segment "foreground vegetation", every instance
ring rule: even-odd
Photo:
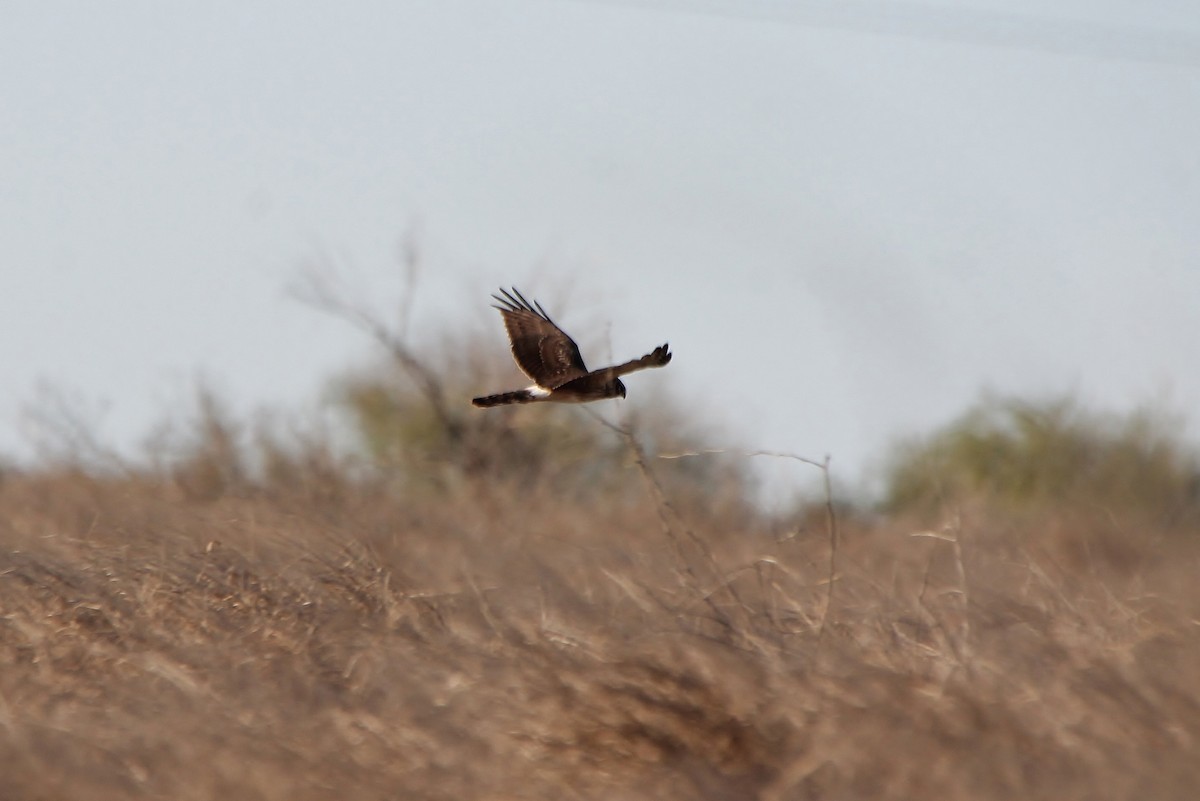
[[[736,487],[691,493],[671,489],[670,463],[642,457],[632,441],[606,429],[615,477],[603,491],[566,496],[555,482],[532,482],[501,460],[495,469],[468,465],[434,485],[401,480],[387,470],[351,471],[318,450],[266,459],[257,471],[239,463],[216,427],[191,461],[162,471],[98,473],[65,468],[5,473],[0,485],[0,761],[5,799],[530,799],[1193,798],[1200,781],[1200,598],[1196,541],[1149,517],[1039,507],[1021,510],[963,496],[931,518],[842,516],[835,531],[820,504],[790,520],[766,520],[746,508]],[[725,481],[727,474],[692,468],[695,483]],[[520,409],[501,424],[520,437]]]
[[[388,329],[361,315],[349,315],[388,349],[398,373],[344,378],[337,393],[356,443],[349,455],[325,437],[239,429],[204,395],[194,429],[142,466],[68,458],[35,470],[0,470],[0,774],[4,799],[343,799],[865,799],[1192,799],[1200,782],[1200,535],[1200,472],[1193,457],[1155,426],[1081,418],[1070,405],[988,402],[942,431],[898,449],[881,513],[816,496],[782,519],[761,514],[738,459],[713,453],[660,402],[657,413],[633,412],[621,430],[580,409],[505,409],[482,415],[453,402],[455,376],[487,376],[478,364],[449,375],[434,373]],[[315,297],[337,313],[349,307],[325,291]]]

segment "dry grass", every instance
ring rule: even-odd
[[[0,483],[0,763],[5,799],[532,799],[1193,798],[1200,783],[1200,604],[1195,537],[1164,539],[1129,522],[1121,553],[1089,547],[1115,523],[1077,518],[1019,520],[977,511],[933,532],[899,521],[842,523],[834,606],[820,632],[830,564],[824,521],[792,531],[727,509],[691,506],[667,515],[649,496],[580,505],[479,480],[428,498],[395,497],[382,489],[321,484],[202,493],[156,477],[110,478],[60,471],[36,475],[8,474]]]

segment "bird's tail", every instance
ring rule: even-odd
[[[510,404],[528,403],[533,401],[537,398],[530,390],[526,389],[508,392],[475,398],[472,400],[472,404],[477,407],[484,408]]]

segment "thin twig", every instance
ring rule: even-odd
[[[660,483],[648,465],[645,452],[630,429],[612,423],[589,409],[583,409],[594,419],[622,437],[631,452],[655,505],[663,532],[674,546],[681,569],[690,577],[694,588],[722,625],[730,632],[740,632],[743,637],[749,637],[749,627],[736,627],[727,613],[716,602],[711,592],[701,592],[703,583],[696,574],[684,552],[679,538],[671,521],[672,516],[689,540],[706,561],[714,578],[730,597],[736,606],[745,612],[746,606],[734,588],[727,582],[721,582],[721,571],[709,548],[686,524],[666,496]]]
[[[833,604],[834,596],[834,590],[837,574],[837,561],[839,538],[837,519],[833,502],[829,465],[831,456],[826,455],[824,462],[821,466],[823,477],[827,523],[829,538],[829,571],[825,607],[822,614],[818,630],[818,643],[823,639],[829,614]]]
[[[748,457],[764,456],[791,459],[820,469],[823,477],[827,531],[829,538],[829,567],[825,601],[818,627],[818,643],[823,638],[834,600],[834,589],[837,578],[839,535],[838,523],[833,498],[830,466],[831,458],[828,454],[821,462],[787,452],[760,450],[748,450],[717,448],[710,448],[659,454],[658,459],[676,459],[706,455],[730,454]]]

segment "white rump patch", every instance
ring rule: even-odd
[[[540,398],[547,397],[551,394],[551,390],[535,384],[526,389],[532,396]]]

